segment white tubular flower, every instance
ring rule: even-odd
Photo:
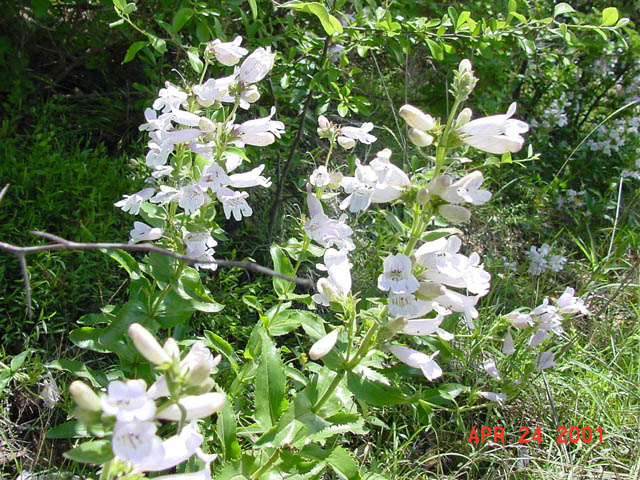
[[[574,297],[575,290],[568,286],[556,302],[558,312],[565,315],[570,314],[574,314],[579,312],[585,315],[589,315],[589,311],[585,305],[584,300],[579,297]]]
[[[129,243],[136,243],[142,241],[153,241],[161,238],[163,234],[163,230],[159,228],[153,228],[145,223],[136,221],[134,224],[134,228],[130,232],[130,239]]]
[[[400,198],[405,188],[411,185],[409,177],[401,169],[389,161],[393,151],[387,148],[377,152],[376,157],[371,161],[369,165],[376,173],[378,177],[373,197],[371,199],[371,203],[385,203],[393,201]]]
[[[482,151],[494,154],[501,154],[509,152],[513,153],[519,151],[522,147],[524,143],[524,138],[519,135],[529,130],[528,124],[520,120],[510,119],[515,113],[517,107],[515,102],[510,105],[506,114],[490,116],[470,121],[463,126],[456,132],[461,135],[461,141],[466,144]]]
[[[151,464],[162,461],[165,454],[161,439],[156,434],[157,426],[152,422],[145,421],[125,422],[118,422],[115,424],[112,440],[112,445],[113,453],[122,460],[127,460],[134,464]]]
[[[275,106],[272,106],[269,116],[244,122],[240,125],[234,128],[234,133],[238,134],[238,141],[246,144],[258,146],[265,146],[275,142],[275,137],[280,138],[281,134],[286,130],[283,122],[270,120],[276,112]]]
[[[152,167],[153,171],[152,172],[152,177],[157,179],[166,176],[170,175],[173,171],[175,169],[171,166],[167,165],[161,165],[163,166]]]
[[[453,181],[451,175],[438,175],[431,180],[427,186],[428,193],[432,195],[436,195],[440,196],[446,189],[450,187]]]
[[[113,205],[120,208],[124,211],[134,215],[138,214],[142,203],[150,198],[156,191],[152,188],[146,188],[142,190],[131,195],[124,195],[122,200],[115,203]]]
[[[356,140],[364,144],[370,144],[376,141],[378,138],[369,133],[374,127],[373,123],[367,122],[358,127],[352,126],[345,126],[340,128],[339,131],[340,136],[345,137],[349,139]],[[341,144],[344,148],[353,148],[351,147],[346,147]],[[340,138],[338,138],[338,142],[340,143]]]
[[[347,297],[351,290],[352,282],[350,270],[352,266],[347,257],[348,250],[345,248],[339,251],[333,248],[330,248],[325,251],[324,258],[324,264],[317,264],[319,270],[328,272],[328,278],[322,278],[318,280],[317,285],[318,292],[311,297],[317,303],[327,306],[333,301],[339,301]]]
[[[546,340],[552,336],[543,328],[539,328],[535,333],[529,340],[528,347],[534,348],[538,346]]]
[[[400,331],[401,333],[409,335],[420,336],[425,336],[437,333],[444,317],[443,313],[438,313],[437,317],[430,319],[411,319],[407,320],[406,324]]]
[[[172,360],[162,348],[153,334],[152,334],[139,323],[132,323],[128,329],[128,334],[140,354],[147,360],[155,365],[161,365],[172,362]]]
[[[500,380],[501,378],[496,366],[495,361],[492,359],[488,359],[483,362],[483,368],[487,374],[496,379]]]
[[[511,355],[515,353],[514,342],[513,338],[510,332],[508,330],[503,340],[502,353],[503,353],[507,355]]]
[[[198,211],[200,207],[211,201],[209,197],[201,187],[200,185],[196,184],[180,188],[178,203],[181,208],[183,208],[186,214],[190,215]]]
[[[242,164],[243,159],[240,155],[230,152],[225,152],[221,155],[225,161],[225,168],[228,173],[233,171]]]
[[[160,185],[160,191],[154,196],[149,200],[153,203],[157,203],[163,205],[170,202],[175,202],[180,196],[180,191],[174,188],[164,185]]]
[[[196,472],[172,474],[154,477],[154,480],[212,480],[211,471],[211,463],[217,459],[218,455],[214,454],[204,454],[198,447],[195,452],[199,459],[203,461],[205,464],[202,470]]]
[[[77,380],[70,384],[69,391],[75,403],[82,409],[92,412],[97,412],[101,411],[100,399],[90,386],[81,381]]]
[[[319,167],[313,171],[310,177],[310,184],[320,188],[328,186],[331,182],[331,178],[327,169],[324,165]]]
[[[185,126],[195,127],[199,127],[203,119],[209,120],[194,113],[182,110],[174,109],[168,114],[167,114],[172,121]]]
[[[424,132],[432,130],[436,127],[433,117],[423,112],[415,106],[408,104],[400,107],[399,114],[406,122],[409,126]]]
[[[183,236],[183,241],[186,248],[186,254],[189,256],[198,256],[203,254],[217,245],[217,241],[211,236],[209,232],[185,232]]]
[[[408,319],[421,317],[434,310],[435,306],[434,302],[421,300],[417,299],[415,295],[408,293],[401,294],[390,292],[388,300],[388,308],[390,315],[404,317]]]
[[[444,307],[449,309],[454,312],[463,313],[467,326],[472,331],[475,327],[473,320],[478,317],[478,311],[474,308],[480,297],[479,295],[473,296],[466,296],[448,289],[446,289],[446,294],[436,298],[435,301]]]
[[[260,98],[260,94],[258,89],[256,85],[251,85],[242,92],[240,96],[241,102],[246,102],[249,104],[257,102]]]
[[[561,271],[564,267],[564,265],[567,261],[567,260],[564,256],[560,255],[554,255],[549,258],[548,263],[549,268],[553,271],[557,273]]]
[[[443,204],[438,207],[438,213],[443,217],[451,222],[455,224],[459,223],[463,223],[469,221],[471,216],[471,212],[464,207],[457,205]]]
[[[434,141],[434,137],[427,133],[421,130],[415,128],[411,128],[408,133],[409,138],[413,144],[419,147],[426,147],[431,145]]]
[[[270,187],[272,183],[270,179],[261,175],[266,165],[263,164],[247,172],[240,174],[234,174],[229,177],[230,181],[229,185],[236,188],[245,188],[257,186],[261,186],[266,188]]]
[[[170,117],[166,115],[162,115],[158,118],[157,112],[153,109],[147,107],[144,111],[144,115],[147,122],[140,125],[139,127],[139,131],[145,131],[166,130],[171,128]]]
[[[537,356],[536,363],[536,370],[544,370],[556,366],[555,359],[555,354],[551,352],[542,352]]]
[[[482,391],[477,393],[489,401],[495,402],[501,405],[503,405],[507,398],[508,397],[504,394],[498,393]]]
[[[403,254],[398,254],[394,255],[390,255],[383,261],[383,273],[378,278],[378,289],[385,291],[391,290],[394,293],[412,293],[418,290],[419,283],[415,276],[411,273],[412,269],[411,259],[407,256]]]
[[[242,36],[238,36],[231,42],[223,42],[219,39],[215,39],[207,45],[207,50],[212,51],[216,59],[221,63],[227,66],[233,66],[239,63],[240,59],[248,53],[248,50],[239,46],[242,42]]]
[[[108,415],[114,416],[120,422],[147,421],[153,418],[156,408],[154,401],[147,395],[145,382],[141,380],[129,380],[125,383],[120,381],[114,381],[110,382],[107,388],[107,395],[103,394],[100,398],[100,405],[103,411]]]
[[[347,150],[349,150],[355,147],[356,143],[355,139],[350,138],[345,136],[338,136],[337,139],[338,144],[343,148]]]
[[[476,170],[460,179],[444,190],[437,194],[444,200],[450,203],[457,204],[466,202],[476,205],[482,205],[489,201],[492,195],[488,190],[481,190],[480,188],[484,180],[482,173]]]
[[[418,351],[406,347],[395,345],[387,345],[386,349],[390,351],[398,360],[414,368],[420,369],[428,380],[432,381],[441,376],[443,372],[438,364],[433,359],[440,353],[437,351],[432,355],[427,355]]]
[[[164,451],[162,458],[157,458],[152,461],[146,461],[135,463],[135,472],[156,472],[172,468],[191,458],[196,452],[203,442],[203,437],[198,431],[196,422],[192,422],[184,426],[179,435],[175,435],[162,442],[162,447]]]
[[[152,106],[155,111],[162,110],[164,114],[170,112],[175,109],[179,109],[183,105],[187,104],[188,95],[182,91],[175,85],[167,81],[165,84],[165,88],[160,89],[158,98],[154,102]]]
[[[214,193],[216,193],[222,188],[231,184],[231,179],[220,165],[215,162],[205,167],[199,180],[198,185],[204,190],[210,190]]]
[[[265,48],[260,47],[255,50],[244,60],[237,73],[239,82],[246,84],[252,84],[261,81],[270,71],[273,67],[276,54],[271,52],[270,47]]]
[[[311,218],[305,223],[304,228],[307,235],[325,248],[335,246],[340,249],[345,248],[350,251],[356,249],[351,237],[353,231],[342,219],[336,220],[331,219],[325,214],[321,203],[311,191],[310,184],[307,189],[307,204]]]
[[[314,343],[309,351],[309,357],[313,360],[317,360],[323,357],[329,353],[334,347],[337,341],[340,330],[338,329],[334,329],[328,334],[323,337]]]
[[[219,411],[223,406],[226,400],[225,393],[210,392],[201,395],[189,396],[182,398],[179,402],[186,411],[186,420],[193,420],[207,417]],[[164,420],[176,421],[180,421],[181,417],[181,411],[178,405],[173,404],[166,408],[156,414],[156,418]]]
[[[513,326],[519,329],[522,329],[533,325],[534,323],[531,315],[522,313],[518,311],[513,311],[508,314],[504,315],[505,318],[510,321]]]
[[[199,104],[205,107],[210,106],[217,101],[230,103],[235,102],[235,98],[229,94],[229,90],[237,82],[237,77],[234,73],[233,75],[218,79],[208,79],[205,83],[193,86],[192,90]]]
[[[167,142],[162,144],[154,142],[148,142],[149,149],[150,148],[145,157],[146,165],[152,168],[163,166],[167,163],[168,157],[173,151],[175,145]]]
[[[252,216],[253,211],[246,200],[248,193],[244,192],[235,192],[228,188],[221,188],[216,194],[218,199],[222,203],[225,216],[229,220],[232,214],[236,221],[239,221],[244,217]]]
[[[342,210],[348,208],[351,213],[355,213],[365,210],[370,206],[372,198],[374,194],[378,177],[376,172],[369,166],[363,166],[357,158],[356,160],[357,168],[356,166],[355,177],[345,177],[341,180],[340,185],[349,195],[339,204]]]

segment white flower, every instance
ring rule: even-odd
[[[373,197],[371,199],[371,203],[385,203],[393,201],[399,198],[402,194],[405,188],[411,185],[410,179],[405,172],[389,161],[393,151],[387,148],[377,152],[376,157],[371,161],[369,165],[376,173],[378,177]]]
[[[434,140],[433,136],[427,133],[416,128],[411,128],[408,133],[408,136],[411,141],[415,145],[419,147],[424,147],[428,146],[432,144]]]
[[[590,313],[585,305],[584,300],[579,297],[574,297],[575,292],[573,288],[567,287],[563,293],[558,299],[556,303],[559,313],[566,315],[567,314],[572,314],[580,312],[586,316]]]
[[[261,186],[267,188],[272,184],[270,179],[261,175],[266,165],[263,164],[247,172],[240,174],[233,174],[229,177],[230,181],[229,185],[238,188],[246,188],[256,186]]]
[[[155,191],[153,188],[146,188],[129,196],[128,195],[124,195],[122,200],[115,203],[113,205],[120,208],[124,211],[136,215],[138,214],[142,203],[152,197]]]
[[[253,211],[245,199],[249,196],[246,192],[236,192],[226,188],[222,188],[217,193],[217,198],[222,202],[225,216],[228,220],[232,214],[236,221],[240,221],[244,217],[252,216]]]
[[[164,114],[170,112],[175,109],[179,109],[181,105],[186,105],[188,97],[186,93],[182,91],[175,85],[167,81],[165,84],[165,88],[160,89],[158,98],[154,102],[152,106],[154,110],[162,110]]]
[[[334,246],[340,249],[345,248],[350,251],[356,249],[350,237],[353,233],[352,229],[342,219],[336,220],[331,219],[324,213],[322,205],[315,195],[311,193],[310,185],[308,185],[307,192],[307,204],[311,218],[304,224],[304,230],[308,236],[326,248]]]
[[[378,139],[369,133],[374,127],[373,123],[367,122],[358,127],[352,126],[344,126],[339,129],[340,136],[345,137],[349,139],[356,140],[364,144],[370,144],[376,141]],[[353,148],[351,147],[346,147],[341,144],[344,148]],[[339,144],[340,142],[340,138],[338,138]]]
[[[265,48],[259,47],[244,60],[238,72],[238,79],[241,83],[248,84],[256,83],[262,80],[269,72],[273,67],[276,54],[271,52],[270,47]]]
[[[515,353],[514,342],[513,338],[510,332],[507,329],[507,332],[504,337],[503,342],[502,353],[506,354],[507,355],[511,355]]]
[[[564,265],[567,261],[567,260],[564,256],[560,255],[554,255],[549,258],[548,262],[548,266],[552,271],[556,272],[556,273],[561,271],[564,267]]]
[[[249,104],[257,102],[260,98],[260,94],[258,89],[256,85],[250,85],[243,90],[240,96],[240,101],[241,107],[244,102]]]
[[[161,461],[165,453],[161,440],[156,434],[157,427],[154,423],[146,421],[142,422],[138,421],[130,422],[118,421],[115,426],[111,443],[114,454],[121,459],[131,461],[134,465],[139,464],[153,463]]]
[[[488,392],[482,391],[477,393],[480,393],[478,394],[490,401],[499,403],[501,406],[506,401],[507,397],[505,394],[497,394],[493,392]]]
[[[207,50],[211,50],[219,62],[227,66],[233,66],[237,64],[243,56],[244,57],[249,51],[239,45],[242,43],[242,36],[238,36],[231,42],[222,42],[218,39],[216,39],[207,45]]]
[[[441,191],[438,195],[447,202],[456,204],[465,202],[477,205],[481,205],[489,201],[492,195],[488,190],[481,190],[480,188],[484,180],[482,173],[476,170],[460,179]]]
[[[231,179],[220,165],[215,162],[205,167],[199,180],[198,185],[205,190],[210,189],[213,193],[217,193],[221,188],[227,186],[231,183]]]
[[[189,396],[183,398],[178,402],[186,411],[186,420],[192,420],[207,417],[219,411],[223,406],[226,400],[226,396],[222,393],[210,392],[201,395]],[[178,405],[173,404],[166,408],[156,414],[156,418],[164,420],[176,421],[180,421],[181,417],[181,410]]]
[[[423,112],[415,106],[408,104],[400,107],[399,114],[406,122],[409,126],[423,132],[433,130],[435,127],[435,122],[433,117]]]
[[[418,290],[419,284],[415,276],[411,273],[412,269],[411,259],[407,256],[403,254],[398,254],[394,255],[390,255],[383,261],[383,272],[378,278],[378,289],[385,291],[390,290],[395,293],[412,293]]]
[[[498,371],[494,360],[492,359],[488,359],[483,362],[483,368],[486,372],[489,375],[499,380],[501,379],[500,375]]]
[[[530,339],[528,343],[529,347],[534,348],[538,346],[546,340],[552,336],[543,328],[539,328]]]
[[[160,191],[154,196],[149,200],[153,203],[158,203],[162,205],[171,202],[175,202],[180,197],[180,193],[177,189],[164,185],[160,185]]]
[[[136,243],[142,241],[151,241],[156,240],[162,237],[163,233],[162,229],[158,228],[153,228],[145,223],[136,221],[134,224],[134,229],[130,231],[130,243]]]
[[[184,426],[179,435],[175,435],[162,442],[162,448],[164,452],[163,456],[148,460],[134,463],[135,472],[155,472],[165,470],[171,468],[187,460],[192,457],[203,442],[204,438],[198,431],[196,422],[192,422]]]
[[[283,122],[270,120],[276,112],[275,107],[272,107],[269,116],[247,121],[234,128],[233,132],[239,136],[237,142],[257,146],[266,146],[275,142],[275,137],[280,138],[281,134],[284,133],[285,129]]]
[[[209,232],[185,232],[183,236],[183,241],[185,244],[187,256],[193,257],[197,257],[206,253],[213,253],[213,247],[217,246],[217,241],[211,236]]]
[[[92,412],[97,412],[101,411],[100,400],[94,391],[88,385],[81,381],[75,380],[69,387],[69,392],[77,405],[84,410]]]
[[[144,111],[144,115],[147,122],[140,125],[138,130],[143,131],[166,130],[171,127],[170,118],[168,115],[162,115],[158,118],[157,112],[153,109],[147,107]]]
[[[513,311],[503,316],[510,321],[515,328],[522,329],[528,326],[532,326],[534,323],[531,315],[519,312],[520,311]]]
[[[433,359],[440,353],[437,351],[432,355],[428,355],[406,347],[394,345],[387,345],[386,348],[388,350],[397,358],[402,362],[412,367],[420,369],[426,378],[431,381],[441,376],[443,372],[438,364]]]
[[[128,334],[140,354],[147,360],[155,365],[162,365],[171,362],[171,359],[162,348],[153,334],[150,332],[139,323],[132,323],[128,329]]]
[[[203,120],[211,120],[201,117],[194,113],[182,110],[174,109],[168,114],[167,114],[170,119],[175,122],[185,126],[196,127],[200,127]],[[193,134],[195,135],[195,131]]]
[[[481,295],[471,296],[466,296],[451,290],[447,289],[445,295],[441,295],[434,300],[444,307],[449,309],[454,312],[463,313],[467,325],[469,329],[473,330],[475,327],[473,320],[478,317],[478,312],[475,307]]]
[[[443,217],[451,222],[455,224],[459,223],[463,223],[469,221],[471,216],[471,212],[464,207],[457,205],[443,204],[438,207],[438,213]]]
[[[210,202],[210,198],[208,196],[199,184],[185,186],[180,189],[178,200],[179,206],[184,209],[185,213],[189,215],[199,210],[200,207]]]
[[[197,96],[197,102],[206,107],[211,105],[217,101],[222,102],[231,103],[235,102],[235,98],[229,94],[229,91],[233,85],[235,85],[237,78],[236,74],[235,74],[219,79],[208,79],[205,83],[193,86],[192,89],[193,93]],[[245,109],[249,107],[248,103],[243,107],[242,102],[241,102],[240,106]]]
[[[524,143],[524,138],[519,135],[528,131],[529,127],[525,122],[511,118],[515,113],[517,107],[515,102],[510,105],[506,114],[496,115],[473,120],[467,123],[458,130],[462,142],[473,147],[486,152],[496,154],[501,154],[509,152],[516,152],[520,150]]]
[[[310,177],[310,183],[315,186],[320,188],[325,187],[329,185],[331,181],[330,175],[326,167],[323,165],[314,170]]]
[[[317,285],[318,292],[311,297],[317,303],[327,306],[333,301],[339,301],[347,297],[351,290],[352,282],[350,270],[352,266],[347,257],[348,250],[345,248],[339,251],[333,248],[330,248],[325,251],[324,258],[324,264],[316,265],[319,270],[328,272],[328,278],[322,278],[318,280]]]
[[[152,419],[155,413],[156,407],[154,401],[147,395],[145,382],[141,380],[129,380],[125,383],[118,381],[114,381],[110,382],[107,388],[107,395],[103,394],[100,398],[100,404],[103,411],[107,414],[115,417],[120,422],[146,421]]]
[[[555,359],[555,354],[551,352],[542,352],[537,356],[536,363],[536,370],[544,370],[556,366]]]
[[[356,166],[355,177],[345,177],[341,180],[340,185],[349,195],[340,203],[340,208],[344,210],[348,207],[350,212],[355,213],[368,209],[375,191],[378,175],[370,166],[364,166],[356,159]]]
[[[356,140],[345,136],[338,136],[337,139],[338,144],[343,148],[347,150],[354,148],[356,144]]]
[[[409,319],[421,317],[434,309],[434,302],[426,301],[417,299],[415,295],[410,293],[398,293],[390,292],[388,300],[388,309],[391,316],[401,316]]]
[[[323,337],[314,343],[309,351],[309,357],[313,360],[317,360],[323,357],[329,353],[334,347],[337,341],[340,330],[338,329],[334,329],[328,334]]]
[[[408,319],[404,327],[400,331],[401,333],[409,335],[422,336],[430,335],[434,333],[437,333],[444,317],[443,313],[439,313],[435,318],[425,319]]]

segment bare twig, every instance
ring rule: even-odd
[[[196,264],[215,264],[220,267],[229,268],[240,268],[262,274],[286,280],[306,289],[313,289],[314,285],[312,280],[305,278],[292,277],[275,271],[269,268],[250,261],[240,261],[217,259],[210,261],[199,259],[168,250],[146,243],[139,244],[117,243],[85,243],[71,241],[50,233],[35,231],[31,231],[30,234],[55,242],[51,244],[21,247],[4,242],[0,242],[0,251],[6,251],[16,256],[19,260],[24,281],[28,316],[32,318],[31,292],[26,260],[26,255],[44,251],[73,250],[119,250],[156,253],[183,261],[191,265]]]

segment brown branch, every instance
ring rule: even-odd
[[[293,277],[277,272],[269,268],[250,261],[240,261],[217,259],[211,261],[199,259],[161,248],[148,243],[137,244],[119,243],[84,243],[71,241],[50,233],[35,231],[31,231],[30,234],[56,242],[51,244],[21,247],[4,242],[0,242],[0,251],[5,251],[13,254],[19,259],[25,286],[25,294],[29,319],[32,318],[31,292],[26,260],[26,255],[44,251],[73,250],[119,250],[143,252],[153,252],[183,261],[191,265],[196,264],[215,264],[220,267],[229,268],[240,268],[262,274],[286,280],[306,289],[314,289],[314,284],[312,279]],[[5,190],[0,191],[0,199]]]

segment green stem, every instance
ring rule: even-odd
[[[313,412],[317,412],[326,402],[333,394],[335,390],[344,377],[346,371],[344,369],[338,372],[325,392],[319,400],[313,405],[312,410]]]
[[[368,351],[370,346],[374,339],[379,329],[379,325],[375,323],[370,327],[365,336],[362,343],[359,348],[351,359],[347,362],[346,369],[349,371],[356,367]]]
[[[439,174],[444,162],[448,148],[450,131],[454,121],[458,109],[462,101],[460,98],[456,98],[448,118],[447,123],[440,138],[436,152],[436,163],[433,176],[435,177]]]
[[[171,282],[168,282],[154,303],[150,313],[151,318],[155,317],[155,316],[160,305],[164,299],[168,294],[172,287]],[[176,271],[173,276],[175,278],[179,278],[184,268],[185,264],[180,262],[178,266]]]
[[[259,479],[261,475],[265,473],[277,460],[279,457],[280,449],[276,448],[265,464],[264,464],[255,472],[250,476],[251,480],[255,480]]]

